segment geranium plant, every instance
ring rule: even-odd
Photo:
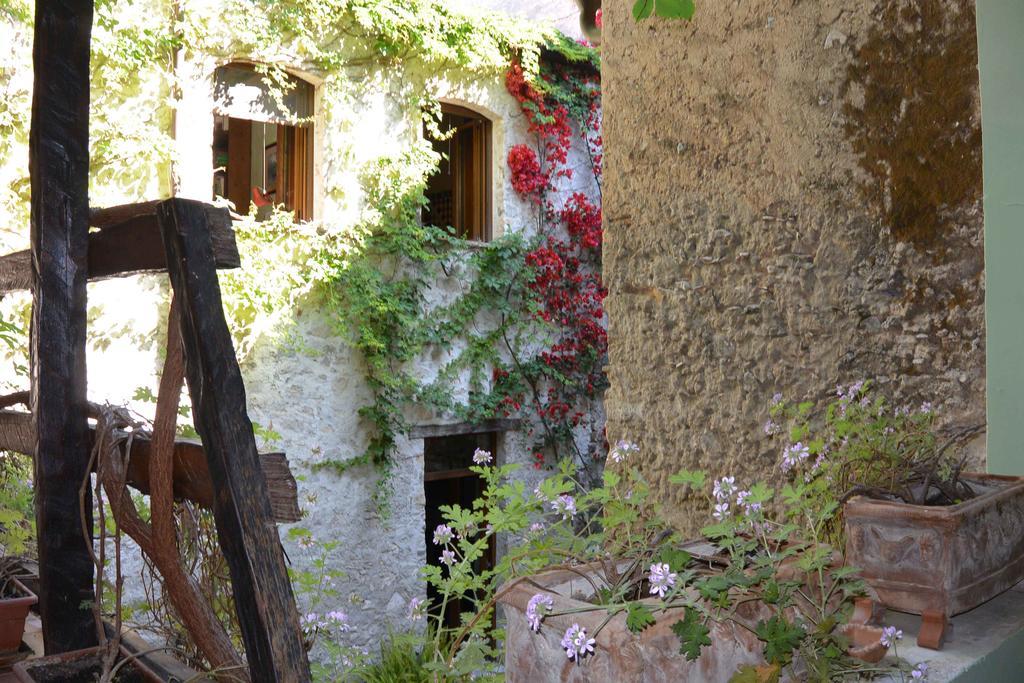
[[[600,627],[592,631],[576,622],[559,635],[567,658],[583,666],[592,657],[608,656],[597,646],[597,635],[614,616],[625,613],[627,628],[637,634],[664,618],[672,618],[680,656],[695,661],[709,645],[713,623],[732,623],[750,631],[763,643],[763,655],[773,676],[790,666],[806,680],[828,680],[850,674],[905,670],[910,667],[870,667],[848,656],[848,642],[839,628],[849,619],[853,598],[865,590],[852,567],[843,566],[840,555],[825,543],[827,527],[835,512],[835,505],[821,508],[797,486],[789,485],[777,492],[762,482],[742,488],[732,476],[710,481],[703,472],[680,471],[670,479],[688,496],[705,496],[712,523],[705,527],[701,544],[686,543],[663,522],[644,477],[632,463],[639,449],[622,441],[611,450],[601,486],[585,492],[575,480],[573,465],[567,461],[532,491],[510,477],[516,465],[492,465],[489,453],[479,452],[472,469],[487,483],[485,493],[469,509],[457,506],[443,509],[446,521],[433,531],[434,549],[442,565],[425,567],[423,577],[437,588],[441,604],[415,608],[428,619],[435,661],[426,664],[443,677],[480,676],[489,670],[497,678],[495,641],[503,636],[491,628],[494,605],[504,592],[543,569],[566,568],[586,576],[593,589],[587,607],[573,610],[606,614]],[[539,587],[525,610],[531,629],[541,633],[548,618],[559,614],[555,592]],[[496,533],[517,539],[494,567],[480,571],[478,562]],[[471,606],[455,629],[444,627],[444,605],[456,598]],[[748,624],[738,607],[754,600],[766,607],[768,616]],[[776,518],[770,510],[786,510]]]
[[[981,426],[938,430],[932,404],[892,406],[886,398],[873,392],[870,382],[860,381],[846,387],[836,386],[836,397],[818,412],[811,401],[792,405],[777,394],[770,407],[771,418],[763,427],[766,434],[787,436],[781,459],[782,469],[807,485],[806,489],[825,504],[831,499],[841,502],[853,495],[864,495],[922,505],[948,505],[974,497],[976,492],[962,476],[967,458],[962,444],[982,430]]]

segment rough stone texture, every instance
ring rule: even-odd
[[[771,477],[780,456],[761,433],[770,397],[777,391],[792,399],[824,399],[836,384],[869,378],[898,401],[933,401],[945,422],[984,422],[984,349],[980,134],[976,69],[963,66],[972,59],[973,2],[771,0],[757,3],[700,3],[692,23],[653,18],[637,24],[629,14],[629,3],[607,3],[604,9],[605,175],[605,280],[610,292],[609,437],[635,439],[644,451],[644,469],[680,527],[694,528],[704,517],[680,506],[666,479],[681,466],[737,475],[741,481]],[[950,121],[954,131],[930,133],[933,121]],[[975,459],[983,460],[983,442],[973,444]],[[895,40],[903,41],[899,49],[878,49]]]

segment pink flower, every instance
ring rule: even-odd
[[[526,611],[526,614],[530,628],[535,632],[539,632],[542,620],[553,608],[553,597],[542,594],[536,594],[529,600]]]
[[[585,656],[594,652],[594,646],[597,641],[593,638],[587,638],[587,630],[575,622],[571,627],[567,629],[561,641],[561,645],[569,659],[576,661]]]

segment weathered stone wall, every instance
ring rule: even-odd
[[[666,478],[683,466],[736,475],[743,481],[773,476],[780,454],[761,432],[770,398],[777,391],[792,399],[825,399],[837,384],[868,378],[898,401],[932,401],[945,421],[975,423],[984,421],[984,345],[980,133],[973,1],[836,0],[723,3],[704,0],[691,23],[657,19],[634,23],[627,2],[605,3],[603,40],[605,111],[605,266],[610,324],[608,436],[635,439],[644,451],[643,466],[679,525],[690,529],[703,519],[676,502]],[[983,441],[972,446],[983,461]]]

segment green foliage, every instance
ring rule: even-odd
[[[627,605],[626,624],[627,628],[632,632],[637,633],[641,632],[648,627],[656,624],[656,619],[649,606],[639,602],[632,602]]]
[[[792,658],[793,651],[799,646],[805,635],[804,629],[797,625],[788,623],[784,616],[776,614],[769,619],[758,622],[754,633],[765,643],[764,650],[765,657],[769,663],[783,665],[788,663]]]
[[[837,397],[817,411],[813,402],[788,403],[779,396],[772,403],[766,432],[786,438],[782,466],[795,480],[781,492],[786,503],[805,498],[813,500],[822,517],[829,520],[828,531],[833,541],[840,542],[842,533],[840,501],[854,494],[901,500],[909,504],[941,505],[954,504],[975,495],[971,485],[961,477],[966,460],[963,444],[980,432],[980,427],[950,429],[944,434],[936,428],[936,415],[931,404],[893,407],[885,398],[874,393],[870,381],[837,388]]]
[[[32,486],[32,468],[31,461],[10,453],[0,453],[0,552],[4,561],[12,557],[26,555],[34,543],[35,531]]]
[[[767,665],[737,670],[735,681],[778,681],[783,669],[799,666],[814,673],[814,680],[834,680],[871,671],[890,671],[887,667],[868,668],[847,656],[846,644],[836,629],[847,621],[853,599],[865,591],[855,569],[841,565],[822,533],[836,509],[821,509],[796,485],[778,493],[760,482],[744,490],[725,477],[697,490],[692,484],[708,481],[702,472],[687,472],[678,478],[684,495],[705,497],[717,520],[703,531],[714,540],[697,551],[688,551],[662,521],[660,509],[645,494],[645,481],[632,463],[621,457],[612,476],[606,476],[602,488],[583,490],[575,467],[567,461],[529,493],[514,477],[514,465],[472,467],[485,483],[484,494],[470,507],[453,506],[443,510],[445,523],[435,531],[435,552],[446,554],[450,563],[423,568],[423,577],[440,597],[428,616],[437,672],[454,676],[465,643],[486,649],[489,638],[502,638],[489,627],[499,585],[534,585],[538,598],[551,597],[553,609],[536,602],[541,631],[548,616],[593,612],[606,614],[591,639],[614,617],[624,614],[626,628],[639,634],[661,619],[671,620],[682,657],[697,660],[705,647],[713,647],[714,628],[728,624],[747,629],[762,641]],[[577,586],[561,597],[580,601],[570,607],[558,602],[560,591],[536,582],[535,573],[552,566],[576,568],[593,589],[589,595]],[[517,540],[494,567],[482,567],[477,561],[497,533]],[[445,628],[439,615],[457,598],[464,610],[460,627]],[[780,498],[787,500],[784,515],[776,520],[768,511],[782,509]],[[629,443],[619,453],[637,453]],[[585,656],[606,656],[600,650]]]
[[[706,625],[699,611],[690,607],[686,607],[683,619],[674,623],[671,628],[680,641],[680,652],[689,660],[695,660],[699,658],[702,647],[712,645],[709,636],[710,630]]]
[[[636,0],[632,9],[633,18],[638,21],[645,19],[653,15],[664,18],[690,20],[695,12],[695,0]]]

